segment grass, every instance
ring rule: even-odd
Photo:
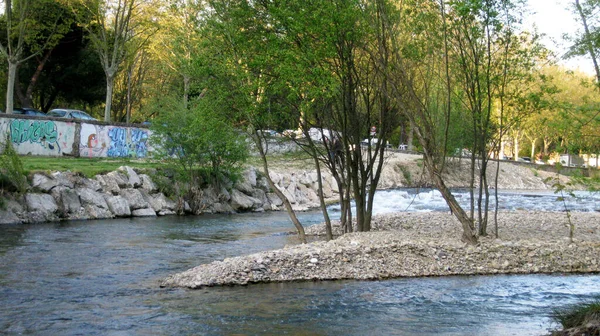
[[[563,329],[568,329],[583,326],[588,323],[594,321],[600,321],[600,297],[595,299],[591,302],[586,302],[569,306],[565,308],[555,310],[552,315],[553,319],[562,325]]]
[[[87,177],[92,177],[96,175],[113,171],[120,167],[125,165],[142,169],[165,168],[168,166],[158,161],[122,158],[85,158],[63,157],[21,156],[20,156],[26,176],[35,172],[68,171],[80,173]],[[268,158],[270,167],[275,168],[301,168],[309,166],[313,166],[313,160],[309,155],[302,151],[289,153],[272,155]],[[246,165],[258,167],[262,167],[262,162],[259,156],[253,156],[248,159]]]
[[[68,171],[80,173],[87,177],[92,177],[95,175],[108,172],[113,171],[120,167],[125,165],[137,168],[156,168],[164,166],[159,162],[148,160],[115,159],[101,158],[83,158],[61,157],[22,156],[20,156],[23,165],[24,171],[27,175],[34,172]]]

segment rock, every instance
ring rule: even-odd
[[[279,206],[283,205],[283,201],[274,193],[267,193],[266,195],[269,202],[270,203],[275,206],[279,207]]]
[[[131,211],[150,207],[148,203],[144,198],[142,194],[138,189],[129,188],[127,189],[122,189],[119,194],[126,199],[129,204]]]
[[[257,179],[256,187],[266,192],[269,192],[271,188],[270,187],[267,178],[263,176],[262,176],[258,178]]]
[[[127,188],[129,183],[129,178],[125,175],[122,173],[116,171],[112,171],[105,175],[105,180],[107,176],[108,177],[112,179],[119,187],[120,188]]]
[[[219,202],[225,203],[230,201],[231,200],[231,196],[230,194],[225,187],[221,186],[219,191],[218,198]]]
[[[141,194],[153,210],[157,212],[164,210],[174,210],[176,206],[175,202],[168,199],[162,193],[156,194],[148,194],[146,190],[142,190]]]
[[[43,174],[37,173],[35,173],[32,178],[32,186],[35,188],[39,189],[39,190],[47,193],[58,185],[58,182],[52,178],[50,178],[47,176]]]
[[[83,179],[82,180],[82,186],[93,190],[97,192],[99,192],[103,190],[103,188],[102,186],[97,179],[91,179],[85,178]]]
[[[70,172],[53,172],[52,176],[59,186],[63,186],[71,189],[75,188],[76,183],[81,177]],[[83,178],[86,180],[88,179]]]
[[[118,195],[120,191],[120,188],[116,180],[113,176],[103,175],[96,175],[95,177],[101,186],[103,190],[111,193],[114,195]]]
[[[11,210],[8,209],[4,210],[0,209],[0,225],[5,224],[17,224],[21,223],[21,219]]]
[[[148,175],[144,174],[140,174],[139,177],[142,183],[141,187],[145,190],[150,193],[154,193],[158,191],[158,189],[156,185]]]
[[[176,213],[174,211],[170,210],[162,210],[157,213],[158,216],[175,215]]]
[[[157,215],[155,211],[153,209],[149,208],[144,208],[142,209],[137,209],[133,211],[132,212],[132,216],[135,217],[154,217]]]
[[[131,212],[129,204],[127,200],[123,197],[119,195],[113,196],[105,195],[105,199],[110,211],[117,217],[127,217],[131,216]]]
[[[261,201],[255,198],[249,196],[235,189],[231,193],[231,206],[235,211],[242,210],[248,210],[259,207],[263,204]]]
[[[59,207],[61,212],[68,218],[68,214],[73,214],[78,212],[81,210],[82,206],[79,195],[75,190],[64,187],[59,187],[58,195],[54,197],[58,202]]]
[[[132,188],[138,188],[142,186],[142,182],[140,178],[136,172],[131,167],[127,166],[123,166],[118,168],[118,170],[124,172],[128,179],[127,180],[127,187]]]
[[[33,211],[38,211],[44,213],[54,213],[58,211],[58,206],[52,196],[48,194],[39,194],[29,193],[25,195],[25,199],[28,211],[32,212]]]
[[[91,205],[98,208],[104,209],[108,209],[108,206],[102,194],[98,193],[91,189],[87,188],[77,188],[76,191],[79,196],[81,201],[83,205]],[[99,217],[94,217],[97,218]]]
[[[98,207],[92,204],[86,204],[88,205],[84,205],[85,213],[87,219],[110,219],[115,217],[113,213],[107,208],[104,208]]]
[[[270,170],[269,175],[274,184],[277,185],[281,182],[282,178],[281,174],[275,173],[277,172],[271,172]]]
[[[253,188],[249,181],[245,180],[241,180],[234,185],[234,188],[248,195],[252,193],[253,189]]]
[[[257,185],[257,176],[256,169],[253,167],[251,167],[244,171],[242,175],[244,180],[248,182],[251,186],[252,187],[256,187]]]
[[[212,207],[213,212],[218,213],[231,213],[235,212],[231,205],[230,205],[227,203],[214,203]]]

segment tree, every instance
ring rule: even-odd
[[[583,30],[575,39],[575,43],[572,47],[568,56],[575,55],[583,55],[587,54],[590,57],[593,64],[596,77],[596,84],[600,86],[600,69],[598,55],[599,57],[600,45],[600,32],[597,19],[597,12],[600,8],[600,1],[596,0],[574,0],[574,7],[582,26]]]
[[[85,26],[93,46],[100,59],[106,78],[106,95],[104,113],[104,120],[108,122],[111,118],[112,103],[115,79],[123,61],[127,56],[144,45],[151,34],[147,33],[154,28],[144,25],[144,20],[141,20],[143,11],[148,9],[147,3],[142,0],[78,0],[84,9],[80,11],[75,7],[78,17],[92,17],[91,23]]]
[[[14,102],[14,96],[15,82],[19,65],[41,54],[45,51],[51,50],[68,30],[71,24],[70,20],[65,16],[61,6],[54,1],[48,0],[41,0],[37,1],[25,0],[14,1],[8,0],[4,2],[4,19],[6,27],[5,41],[0,42],[0,50],[6,59],[8,64],[5,113],[12,113]]]

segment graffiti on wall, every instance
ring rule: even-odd
[[[80,144],[79,148],[81,157],[106,157],[106,149],[108,145],[108,142],[106,134],[105,126],[81,123],[80,140]]]
[[[58,122],[46,120],[16,119],[8,119],[10,140],[18,153],[22,154],[45,155],[56,155],[69,154],[72,150],[72,146],[74,141],[75,125],[69,122]]]
[[[143,158],[148,155],[148,143],[150,132],[146,129],[127,127],[107,126],[87,124],[83,123],[81,129],[80,152],[80,156],[85,157],[124,157]]]

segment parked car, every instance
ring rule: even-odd
[[[89,120],[96,120],[98,119],[94,118],[85,112],[83,111],[71,109],[53,109],[47,113],[47,116],[53,117],[64,118],[74,119]]]
[[[13,108],[13,114],[27,115],[30,116],[46,116],[46,113],[43,112],[33,108]]]

